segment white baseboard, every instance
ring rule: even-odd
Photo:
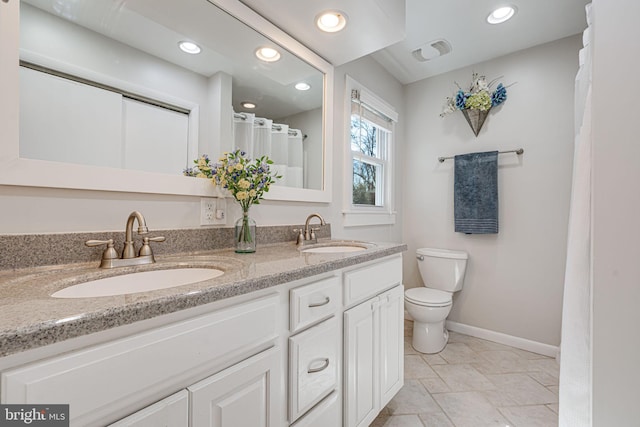
[[[498,343],[543,355],[556,358],[559,352],[559,347],[546,344],[485,329],[446,320],[446,328],[452,331]]]
[[[498,343],[554,358],[560,362],[560,350],[559,346],[554,346],[518,337],[512,336],[506,334],[472,326],[447,320],[446,323],[446,328],[452,331]],[[407,310],[404,310],[404,320],[413,320]]]

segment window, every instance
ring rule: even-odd
[[[350,93],[349,124],[349,150],[346,182],[349,188],[345,188],[346,197],[345,216],[345,226],[388,224],[396,223],[391,199],[393,136],[394,125],[397,120],[397,113],[389,106],[349,77],[346,84]]]
[[[391,132],[367,119],[361,112],[351,113],[351,148],[353,161],[352,198],[353,205],[360,206],[384,206],[384,173],[387,168],[387,149]],[[358,105],[358,109],[363,108]]]

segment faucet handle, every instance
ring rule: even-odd
[[[106,244],[107,246],[102,255],[102,259],[105,260],[117,259],[118,255],[114,247],[114,242],[112,238],[107,240],[89,240],[84,243],[88,247],[94,247]]]
[[[296,244],[299,245],[303,244],[304,240],[305,240],[303,232],[303,231],[302,227],[301,229],[293,229],[294,232],[298,233]]]
[[[139,251],[138,256],[152,256],[153,254],[151,248],[149,244],[151,242],[163,242],[167,239],[163,236],[158,236],[154,237],[144,237],[143,240],[143,244]]]
[[[296,244],[299,245],[304,241],[304,233],[303,235],[304,230],[302,228],[298,229],[293,229],[294,232],[299,234],[297,236],[297,240]]]

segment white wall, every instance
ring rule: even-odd
[[[0,186],[0,234],[45,233],[112,230],[123,231],[128,213],[137,209],[144,214],[151,229],[179,228],[199,228],[200,199],[196,197],[129,193],[86,191],[8,186]],[[333,167],[333,203],[309,203],[266,201],[252,208],[251,213],[259,225],[274,225],[301,224],[311,212],[319,212],[331,224],[334,237],[399,242],[401,238],[401,224],[399,220],[395,226],[342,228],[342,201],[343,187],[342,166],[344,157],[343,138],[344,113],[343,108],[345,72],[349,74],[374,90],[390,104],[401,110],[402,106],[402,86],[372,59],[365,58],[345,65],[336,70],[334,94],[335,101],[333,140],[333,158],[328,160]],[[227,199],[229,227],[241,213],[238,205],[231,199]],[[401,130],[398,141],[401,150]],[[397,179],[398,190],[401,180]]]
[[[640,251],[638,247],[640,232],[637,225],[640,208],[640,168],[637,163],[640,158],[640,140],[638,136],[637,99],[636,84],[640,61],[637,54],[640,31],[636,21],[640,13],[640,3],[635,0],[610,1],[606,0],[593,0],[595,40],[594,47],[592,128],[593,132],[593,308],[593,349],[593,427],[638,425],[640,414],[637,395],[640,382],[640,334],[638,330],[640,323]]]
[[[467,251],[470,256],[463,290],[456,295],[449,320],[551,345],[559,345],[568,215],[573,148],[573,83],[577,69],[577,54],[580,47],[580,37],[571,37],[417,82],[405,87],[406,109],[406,141],[404,201],[404,239],[410,248],[405,260],[405,286],[422,286],[414,255],[418,247],[440,247]],[[507,154],[499,156],[499,235],[468,235],[453,232],[453,160],[438,163],[437,157],[471,152],[514,149],[524,147],[524,155]],[[505,85],[517,83],[508,88],[508,100],[491,112],[477,139],[460,112],[439,118],[445,97],[453,95],[456,81],[463,87],[469,85],[473,71],[486,75],[489,80],[498,76]]]

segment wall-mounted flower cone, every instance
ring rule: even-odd
[[[477,137],[489,113],[490,109],[483,111],[475,109],[463,109],[462,112],[465,118],[472,129],[476,137]]]

